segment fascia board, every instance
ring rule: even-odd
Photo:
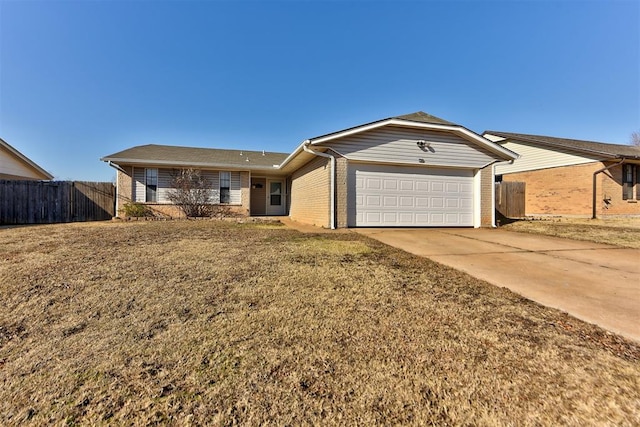
[[[240,164],[218,163],[196,162],[181,162],[161,160],[143,160],[139,159],[117,158],[105,157],[100,159],[101,161],[110,162],[117,164],[144,165],[170,166],[185,167],[195,166],[213,168],[221,168],[243,170],[277,170],[278,168],[274,166],[255,166]]]

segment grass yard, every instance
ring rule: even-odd
[[[356,425],[389,424],[438,425],[638,425],[640,421],[640,347],[617,336],[436,263],[396,250],[357,234],[304,234],[279,226],[202,221],[69,224],[0,229],[0,425],[87,424],[174,425]]]
[[[500,228],[507,230],[553,236],[615,245],[624,247],[640,249],[640,217],[595,219],[552,217],[545,217],[532,220],[515,221]]]

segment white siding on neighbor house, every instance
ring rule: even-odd
[[[158,174],[157,203],[171,203],[168,197],[168,193],[172,190],[171,185],[172,176],[174,169],[165,169],[159,168]],[[145,202],[146,189],[145,188],[145,168],[141,167],[135,167],[133,172],[134,182],[134,197],[136,202]],[[230,204],[235,205],[241,204],[241,195],[240,172],[231,171]],[[218,204],[220,195],[219,186],[219,171],[210,171],[206,170],[201,172],[203,177],[211,183],[212,193],[212,204]]]
[[[500,158],[482,146],[449,132],[444,132],[389,126],[344,137],[321,145],[329,147],[351,160],[402,164],[409,165],[426,165],[440,167],[454,167],[474,169],[480,168]],[[423,140],[431,145],[423,150],[416,145],[418,140]],[[423,163],[418,159],[425,159]]]
[[[0,147],[0,175],[7,175],[32,179],[44,179],[44,178],[21,160],[17,158],[11,153]]]
[[[497,164],[495,167],[495,174],[497,175],[559,167],[590,163],[602,159],[595,156],[591,156],[565,149],[559,148],[542,148],[528,143],[507,141],[499,144],[504,147],[520,155],[520,157],[511,164]]]

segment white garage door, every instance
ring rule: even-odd
[[[469,170],[444,169],[367,165],[355,165],[351,164],[349,179],[352,191],[355,186],[355,200],[349,200],[349,226],[473,226],[473,173]]]

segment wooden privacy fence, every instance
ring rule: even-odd
[[[0,180],[0,224],[37,224],[104,220],[111,219],[115,214],[115,188],[113,184],[108,182],[52,181]]]
[[[525,189],[526,187],[524,182],[502,182],[498,183],[495,183],[495,202],[496,210],[506,218],[521,218],[525,217]]]

